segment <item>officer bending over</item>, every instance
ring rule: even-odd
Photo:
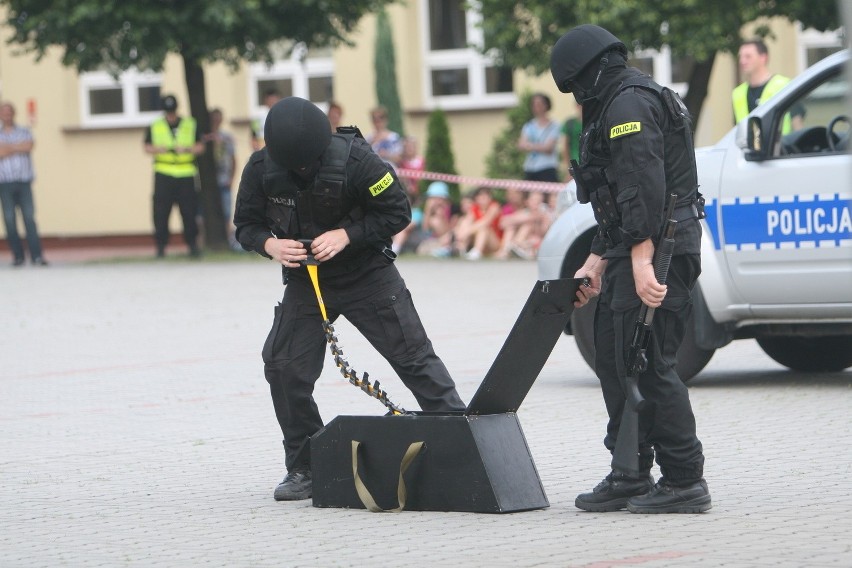
[[[562,35],[551,52],[551,71],[559,91],[572,94],[582,107],[583,130],[579,165],[574,170],[580,202],[591,202],[599,227],[589,257],[575,277],[590,277],[591,287],[581,287],[575,306],[580,307],[599,294],[595,317],[595,364],[609,418],[604,444],[610,452],[614,451],[625,400],[621,381],[625,375],[625,358],[641,302],[656,309],[646,371],[639,375],[638,386],[648,404],[639,416],[639,458],[641,474],[636,478],[614,470],[591,492],[578,495],[574,505],[583,510],[602,512],[624,509],[637,513],[698,513],[711,508],[710,494],[703,476],[704,457],[687,389],[675,372],[676,356],[691,308],[691,291],[701,271],[699,208],[700,204],[690,122],[685,108],[678,96],[626,64],[627,47],[607,30],[593,25],[581,25]],[[671,193],[677,194],[675,247],[666,285],[657,282],[651,261],[663,222],[666,197]],[[650,472],[655,456],[662,475],[655,485]]]
[[[411,212],[408,199],[392,168],[377,156],[355,130],[332,134],[327,116],[308,100],[290,96],[276,103],[270,110],[264,129],[266,147],[252,155],[242,174],[234,219],[237,239],[245,250],[252,250],[283,265],[286,287],[261,354],[277,419],[283,432],[287,474],[274,491],[275,500],[297,500],[311,498],[310,437],[324,426],[312,394],[322,368],[327,343],[318,302],[306,269],[299,263],[306,260],[309,252],[298,239],[312,239],[311,252],[319,263],[318,274],[328,318],[332,323],[342,314],[372,343],[412,392],[421,408],[427,411],[448,411],[465,409],[445,366],[435,353],[412,302],[411,294],[393,263],[395,256],[390,249],[391,237],[409,224]]]

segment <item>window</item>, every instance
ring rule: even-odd
[[[427,107],[440,107],[444,109],[490,108],[510,106],[518,103],[514,91],[512,69],[496,65],[492,58],[483,55],[475,46],[482,45],[482,30],[477,26],[481,18],[477,6],[464,0],[421,0],[423,50],[425,54],[424,98]]]
[[[849,82],[844,72],[840,72],[825,78],[786,106],[781,123],[781,136],[776,132],[776,138],[782,142],[774,148],[776,155],[821,155],[846,152],[849,147],[850,131],[850,123],[846,98],[849,88]]]
[[[160,112],[161,74],[128,70],[120,75],[117,80],[106,72],[93,72],[80,74],[80,86],[81,122],[84,127],[118,127],[148,125]]]
[[[799,72],[803,71],[815,63],[833,53],[843,49],[843,34],[842,30],[819,32],[813,29],[802,30],[801,24],[798,25],[799,35]]]
[[[310,100],[324,110],[333,98],[333,72],[334,68],[330,49],[309,50],[299,43],[286,58],[282,57],[270,67],[262,63],[251,64],[250,73],[250,101],[253,116],[262,115],[266,110],[263,104],[264,95],[271,90],[278,91],[281,97],[296,96]],[[282,47],[282,52],[286,52]]]
[[[672,57],[669,46],[663,46],[661,50],[640,50],[633,54],[628,61],[628,65],[635,67],[652,77],[654,81],[675,91],[681,96],[685,96],[688,89],[688,81],[694,65],[694,59],[690,57]]]

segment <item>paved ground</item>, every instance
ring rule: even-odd
[[[283,475],[280,437],[262,375],[259,352],[281,289],[279,271],[266,261],[145,261],[89,264],[53,255],[50,268],[0,268],[0,529],[0,567],[87,566],[573,566],[852,566],[852,441],[849,410],[852,399],[852,372],[811,377],[786,371],[763,355],[753,342],[738,342],[720,351],[690,390],[708,460],[706,474],[715,501],[712,511],[700,516],[649,516],[583,513],[572,506],[575,494],[593,487],[607,472],[608,461],[600,443],[605,417],[597,384],[569,338],[562,338],[518,414],[551,504],[549,509],[505,515],[430,513],[373,514],[362,510],[314,509],[309,502],[275,503],[271,491]],[[403,259],[400,264],[431,338],[456,379],[462,396],[469,400],[508,332],[535,280],[535,264]],[[381,414],[382,407],[347,384],[329,363],[316,393],[326,421],[339,414]],[[401,405],[415,409],[412,397],[350,325],[336,326],[353,367],[371,372]]]

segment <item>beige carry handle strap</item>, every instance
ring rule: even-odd
[[[391,509],[383,509],[379,507],[366,487],[360,477],[358,471],[358,451],[361,441],[351,440],[352,454],[352,463],[354,482],[357,493],[363,505],[371,512],[400,512],[404,510],[407,497],[407,492],[403,477],[415,457],[419,454],[425,443],[423,441],[411,443],[405,453],[401,461],[398,486],[398,507]]]

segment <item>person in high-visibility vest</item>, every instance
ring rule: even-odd
[[[738,52],[738,59],[740,71],[745,80],[733,90],[732,99],[735,122],[737,124],[759,105],[778,93],[791,80],[784,76],[771,73],[768,68],[768,61],[769,57],[767,45],[759,38],[742,43]],[[783,133],[791,132],[790,117],[786,115],[782,129]]]
[[[168,222],[173,206],[177,203],[182,218],[184,239],[193,258],[201,255],[197,242],[198,228],[196,217],[198,210],[198,200],[196,190],[197,169],[195,160],[205,149],[194,119],[190,117],[180,117],[177,113],[177,102],[174,96],[169,95],[162,98],[162,107],[165,112],[164,116],[155,120],[146,132],[144,147],[146,153],[154,157],[154,176],[153,217],[157,257],[164,257],[169,238]]]

